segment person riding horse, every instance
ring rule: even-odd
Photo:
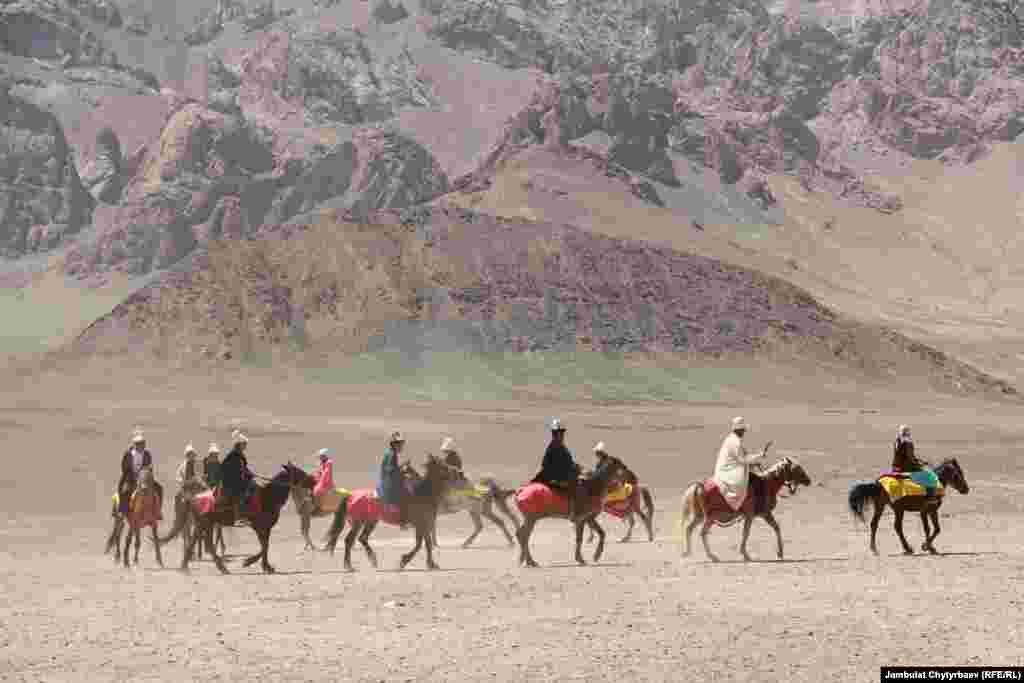
[[[532,479],[532,483],[542,483],[553,489],[561,491],[566,495],[569,501],[569,515],[571,520],[576,521],[576,496],[581,468],[574,460],[564,441],[566,430],[564,425],[559,418],[555,418],[550,421],[549,427],[552,437],[544,455],[540,472]]]
[[[153,460],[151,452],[146,448],[146,440],[141,430],[136,429],[133,435],[131,447],[123,454],[121,461],[121,473],[117,489],[119,497],[119,513],[127,515],[131,498],[138,486],[140,473],[144,467],[153,467]],[[163,487],[154,479],[153,483],[158,495],[161,508],[163,500]]]
[[[449,437],[444,437],[439,451],[444,455],[444,463],[453,470],[456,479],[464,481],[468,479],[463,470],[463,463],[461,458],[458,454],[453,438]]]
[[[208,453],[203,462],[203,477],[207,486],[211,489],[215,489],[221,484],[221,473],[220,450],[216,443],[210,443]]]
[[[191,443],[188,443],[185,449],[185,458],[178,468],[176,477],[179,489],[183,494],[189,497],[205,489],[206,484],[198,468],[196,460],[198,455]]]
[[[249,468],[244,452],[247,446],[248,440],[244,434],[236,430],[232,435],[233,447],[229,452],[222,463],[221,470],[222,503],[233,505],[236,519],[241,516],[241,512],[254,490],[254,474]]]
[[[915,455],[915,450],[909,427],[905,425],[900,425],[896,441],[894,445],[894,454],[891,469],[897,473],[906,474],[911,480],[925,488],[926,497],[934,497],[939,484],[938,478],[928,467],[926,463]]]
[[[318,451],[319,467],[313,476],[316,482],[312,491],[314,510],[319,511],[323,496],[334,489],[333,472],[333,461],[331,458],[331,450],[328,448],[323,448]]]
[[[767,499],[764,480],[751,471],[751,466],[764,458],[771,443],[767,444],[762,452],[749,455],[741,442],[747,430],[747,425],[743,417],[737,417],[732,420],[731,431],[726,437],[721,446],[713,477],[716,482],[723,497],[732,510],[737,511],[744,505],[749,487],[753,495],[753,505],[755,513],[763,512]]]
[[[407,525],[406,503],[406,494],[403,473],[398,459],[406,441],[400,432],[394,431],[391,435],[380,469],[380,477],[377,489],[377,495],[385,505],[397,506],[399,510],[399,526]]]

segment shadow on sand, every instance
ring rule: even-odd
[[[735,559],[724,559],[717,562],[705,559],[699,562],[699,564],[711,565],[720,564],[722,565],[731,564],[807,564],[849,561],[851,557],[831,557],[827,558],[771,559],[763,559],[753,558],[750,560],[745,560],[741,558]]]
[[[887,554],[886,557],[914,557],[918,558],[941,557],[952,557],[961,556],[966,557],[1004,555],[1004,553],[996,551],[979,551],[975,552],[965,551],[961,551],[939,552],[935,554],[929,553],[925,551],[915,551],[914,555],[906,555],[901,552]]]

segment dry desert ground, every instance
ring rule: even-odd
[[[1021,629],[1022,489],[1014,467],[1024,434],[1013,406],[858,386],[850,382],[789,384],[785,392],[772,389],[772,375],[756,378],[762,392],[700,404],[598,405],[577,403],[412,401],[395,392],[312,384],[265,372],[168,372],[153,365],[94,359],[88,363],[6,375],[0,418],[4,433],[2,580],[0,603],[0,679],[24,681],[272,680],[276,681],[689,680],[874,681],[882,664],[1019,664],[1024,651]],[[497,530],[489,526],[470,550],[458,547],[470,528],[468,515],[440,519],[440,571],[425,572],[423,553],[399,573],[398,556],[412,545],[411,533],[381,527],[372,539],[383,561],[378,572],[357,552],[355,574],[342,571],[341,557],[303,550],[295,508],[289,502],[270,542],[274,575],[240,567],[239,557],[258,547],[249,528],[227,531],[230,575],[221,575],[205,560],[180,573],[181,542],[163,547],[167,568],[158,567],[147,539],[138,566],[125,570],[102,552],[119,458],[135,424],[145,428],[161,480],[173,491],[173,475],[185,442],[225,441],[233,424],[250,433],[250,462],[259,473],[270,473],[290,457],[309,467],[321,445],[335,448],[337,484],[353,488],[372,485],[386,434],[397,428],[408,434],[408,453],[417,460],[449,434],[460,440],[470,476],[492,475],[511,487],[534,475],[545,445],[544,419],[556,414],[569,424],[568,443],[583,463],[598,438],[633,467],[655,493],[656,541],[640,533],[622,545],[620,522],[602,516],[610,542],[600,562],[580,567],[572,561],[572,532],[566,522],[542,521],[532,545],[541,569],[522,569]],[[724,561],[712,565],[699,549],[688,559],[680,558],[679,499],[683,486],[710,473],[719,441],[734,413],[751,421],[750,445],[774,439],[774,456],[797,456],[811,474],[812,486],[780,502],[778,513],[786,543],[785,561],[775,561],[773,534],[756,521],[750,547],[755,563],[739,560],[739,528],[714,529],[710,542]],[[846,494],[851,481],[872,476],[887,465],[895,426],[902,421],[913,425],[920,452],[929,458],[958,457],[972,486],[967,497],[951,492],[941,511],[940,555],[901,555],[888,512],[881,527],[879,557],[868,551],[866,530],[846,513]],[[908,516],[906,531],[916,549],[922,540],[919,519]],[[328,523],[316,519],[313,538],[318,541]]]

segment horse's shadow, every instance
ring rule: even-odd
[[[574,562],[561,562],[549,564],[541,565],[537,567],[528,567],[527,569],[533,570],[542,569],[564,569],[568,568],[575,569],[591,569],[614,568],[628,568],[636,566],[632,563],[622,562],[596,562],[598,563],[589,562],[584,565],[580,565]]]
[[[906,555],[901,552],[887,554],[887,557],[929,558],[930,557],[955,557],[959,556],[966,557],[975,557],[997,555],[1005,554],[997,551],[952,551],[932,553],[918,551],[911,555]]]
[[[704,560],[699,563],[709,565],[722,564],[737,564],[741,565],[746,564],[815,564],[819,563],[849,561],[850,557],[830,557],[826,558],[804,558],[792,559],[788,558],[780,559],[764,559],[752,558],[748,561],[741,558],[735,559],[724,559],[717,562],[710,560]]]

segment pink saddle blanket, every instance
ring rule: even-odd
[[[381,521],[388,524],[399,525],[400,514],[398,506],[384,504],[377,495],[376,491],[372,489],[360,489],[352,492],[348,499],[347,515],[352,521]]]
[[[542,483],[530,483],[518,489],[515,494],[516,505],[522,513],[539,514],[543,513],[568,515],[569,511],[568,504],[568,498]]]
[[[211,490],[195,496],[193,499],[194,510],[200,514],[208,514],[213,511],[215,504],[215,499],[214,492]]]

